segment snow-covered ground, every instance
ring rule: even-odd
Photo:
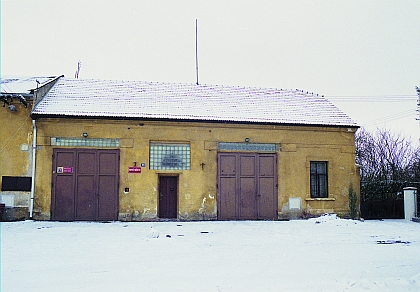
[[[331,214],[319,218],[291,221],[169,222],[129,222],[99,223],[77,222],[69,223],[32,221],[1,223],[1,291],[223,291],[420,291],[420,224],[402,220],[368,221],[363,222],[339,219]],[[152,236],[151,226],[160,237]]]

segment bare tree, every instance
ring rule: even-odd
[[[382,130],[378,129],[374,135],[361,128],[356,135],[356,161],[361,167],[362,196],[369,196],[380,191],[383,197],[384,189],[384,185],[386,185],[386,192],[398,193],[402,187],[414,184],[420,181],[419,173],[420,171],[420,148],[415,148],[411,142],[399,134],[393,134],[388,130]],[[369,188],[363,187],[363,184],[371,186]],[[363,194],[363,190],[370,193]]]
[[[409,181],[415,178],[412,172],[412,167],[418,163],[419,155],[420,150],[414,148],[411,142],[399,134],[393,134],[388,130],[377,130],[376,134],[372,134],[361,128],[356,135],[356,162],[362,166],[361,177],[362,180],[392,180],[396,181],[404,180]]]

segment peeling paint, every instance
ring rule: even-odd
[[[198,213],[201,214],[205,214],[206,210],[206,198],[204,197],[202,201],[201,207],[199,209]]]
[[[142,216],[145,216],[150,210],[150,208],[144,207]],[[137,212],[138,214],[138,211],[134,211]]]

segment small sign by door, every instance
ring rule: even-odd
[[[141,173],[141,167],[133,166],[129,167],[128,168],[128,173]]]
[[[57,173],[73,173],[73,167],[57,167]]]

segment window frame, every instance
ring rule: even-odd
[[[309,168],[310,176],[310,194],[311,198],[317,199],[324,198],[329,198],[328,181],[328,161],[310,161],[310,170]],[[319,170],[318,164],[319,165],[323,164],[323,171]]]

